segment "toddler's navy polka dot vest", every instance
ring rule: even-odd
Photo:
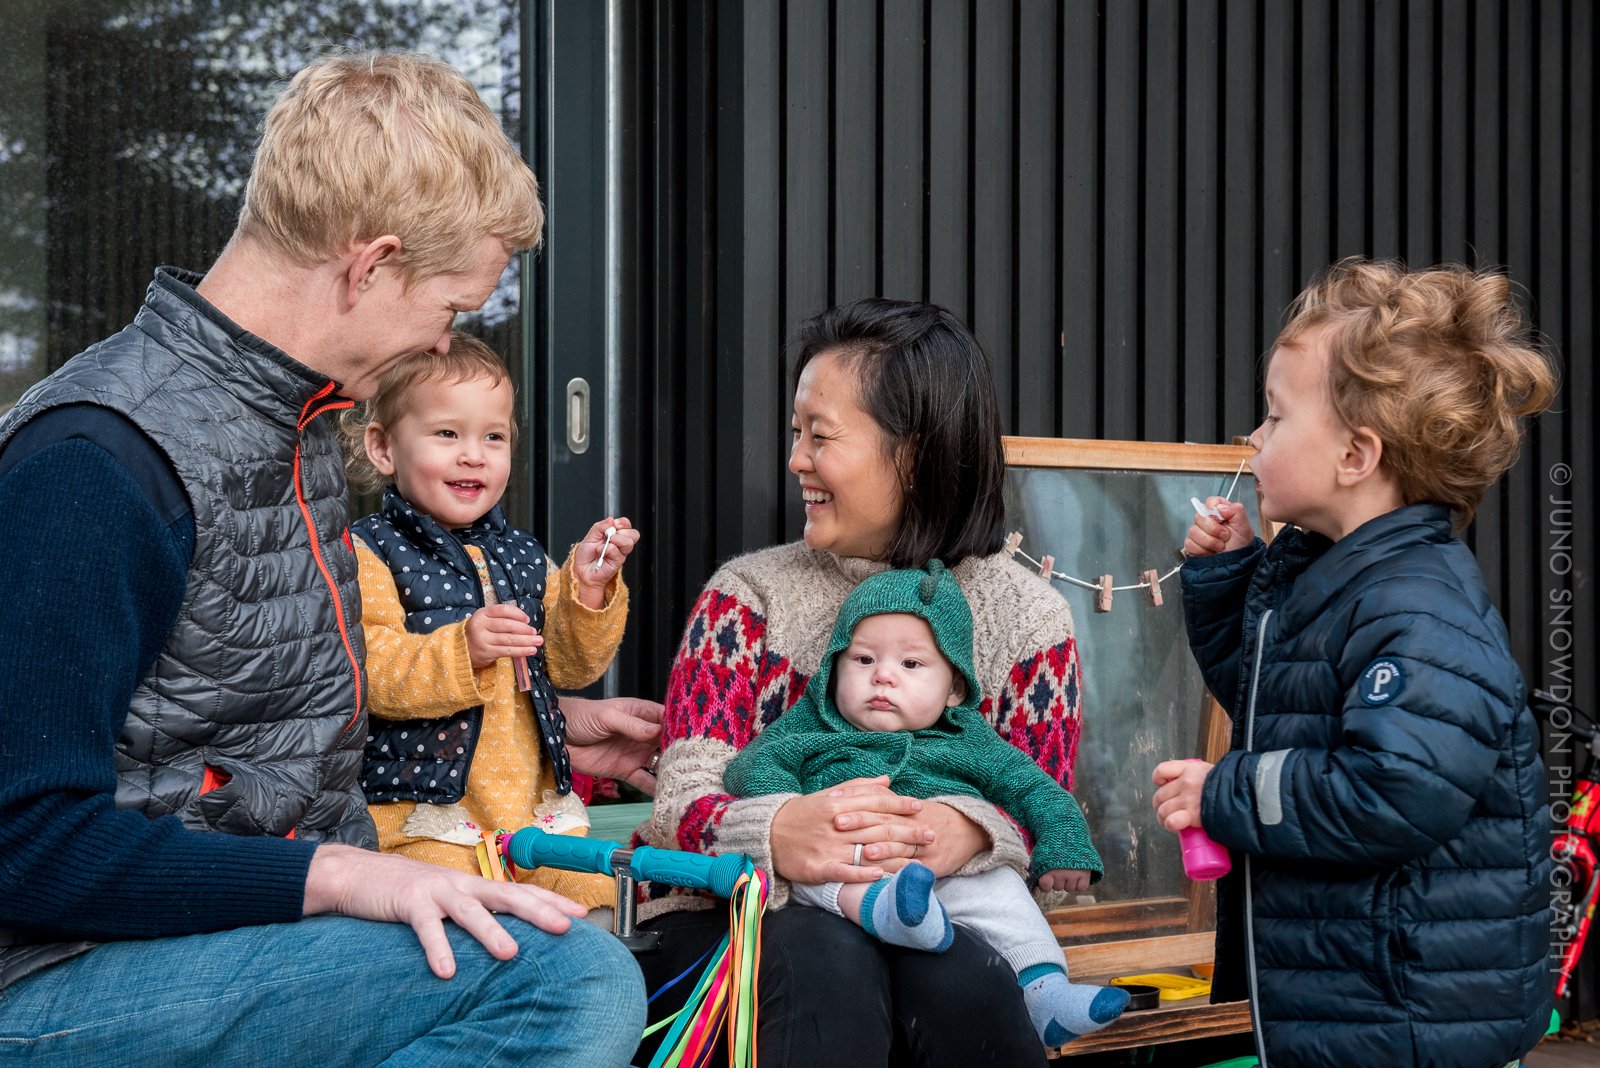
[[[503,603],[516,603],[542,632],[547,553],[532,535],[507,524],[499,505],[468,528],[452,531],[415,509],[391,486],[385,490],[381,511],[357,521],[350,529],[387,565],[394,577],[408,632],[426,633],[467,618],[484,605],[477,568],[463,545],[473,544],[484,552],[496,598]],[[371,802],[409,800],[435,804],[454,803],[462,798],[484,711],[481,705],[439,719],[392,721],[370,716],[361,787]],[[533,685],[529,694],[547,758],[560,794],[571,791],[571,771],[565,743],[566,726],[541,653],[528,662]]]

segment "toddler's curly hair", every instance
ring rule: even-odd
[[[1290,308],[1276,344],[1293,348],[1318,328],[1329,327],[1329,391],[1334,410],[1349,428],[1370,427],[1383,443],[1382,461],[1393,473],[1406,504],[1435,500],[1450,505],[1457,530],[1469,525],[1486,491],[1516,462],[1522,440],[1523,418],[1546,410],[1554,399],[1558,378],[1552,360],[1535,339],[1502,274],[1453,265],[1413,272],[1394,262],[1346,260],[1332,266],[1304,290]]]
[[[458,331],[452,331],[449,349],[443,357],[424,350],[402,358],[382,376],[373,397],[344,413],[338,428],[346,454],[346,468],[351,485],[360,490],[374,492],[382,491],[389,481],[372,464],[365,449],[365,436],[368,425],[376,424],[385,428],[393,427],[404,414],[413,391],[428,382],[460,383],[486,377],[497,384],[511,377],[502,357],[482,340]],[[511,434],[513,446],[518,434],[513,411]]]

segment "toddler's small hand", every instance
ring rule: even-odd
[[[481,669],[489,666],[502,657],[535,655],[543,644],[543,638],[531,624],[527,615],[514,604],[502,603],[477,610],[468,620],[465,628],[470,662],[474,669]]]
[[[1040,878],[1038,884],[1040,890],[1081,892],[1087,889],[1090,883],[1090,874],[1087,870],[1075,869],[1055,869],[1044,873]]]
[[[1205,501],[1206,506],[1215,511],[1220,518],[1197,512],[1194,522],[1188,530],[1183,549],[1184,555],[1194,557],[1210,555],[1248,546],[1253,540],[1255,535],[1243,505],[1215,495]]]
[[[1192,759],[1165,761],[1157,765],[1151,777],[1157,788],[1152,800],[1159,821],[1166,831],[1176,832],[1186,828],[1202,826],[1200,814],[1205,779],[1214,767],[1211,763]]]
[[[582,592],[601,593],[619,571],[640,537],[639,531],[634,528],[628,518],[619,516],[602,519],[593,525],[580,543],[575,560],[575,573]],[[599,605],[591,603],[590,607],[602,607],[603,599]],[[607,530],[611,530],[608,546]]]

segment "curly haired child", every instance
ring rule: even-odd
[[[1215,998],[1254,1000],[1263,1065],[1499,1067],[1536,1045],[1550,1018],[1553,985],[1545,961],[1550,921],[1550,826],[1539,738],[1505,629],[1470,550],[1454,536],[1519,453],[1523,419],[1549,406],[1557,383],[1551,363],[1532,342],[1503,276],[1457,268],[1409,272],[1393,264],[1349,261],[1332,268],[1297,298],[1267,366],[1265,420],[1251,437],[1262,518],[1289,525],[1268,547],[1255,538],[1242,506],[1213,497],[1186,534],[1183,588],[1190,643],[1210,688],[1233,716],[1232,750],[1216,764],[1168,760],[1154,769],[1156,813],[1170,831],[1197,825],[1243,858],[1219,886]]]

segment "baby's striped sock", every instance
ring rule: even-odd
[[[948,949],[953,939],[953,926],[933,890],[936,877],[926,866],[912,861],[894,875],[880,880],[867,889],[860,908],[861,922],[864,929],[886,943],[941,953]]]

